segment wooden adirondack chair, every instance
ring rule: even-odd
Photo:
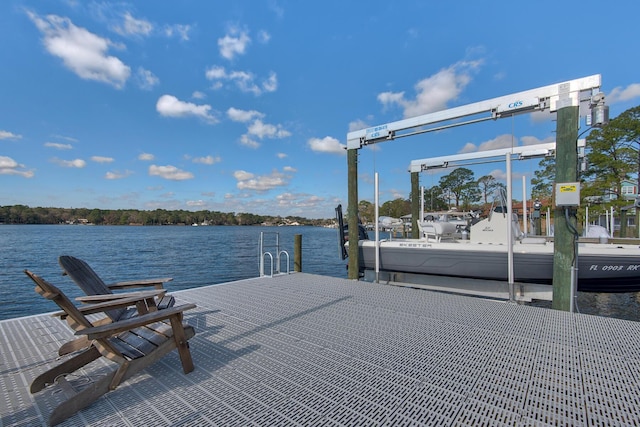
[[[112,290],[130,290],[135,288],[152,287],[159,290],[164,289],[164,284],[173,280],[172,278],[158,278],[119,282],[111,284],[106,284],[94,270],[84,261],[75,257],[67,255],[63,255],[58,258],[59,263],[63,270],[63,274],[68,275],[88,296],[111,295],[115,295],[112,297],[105,297],[105,301],[115,297],[119,297],[123,294],[114,294]],[[175,301],[172,296],[164,295],[156,304],[159,309],[167,308],[173,305]],[[115,311],[108,315],[114,320],[118,320],[122,318],[124,309],[119,312]],[[94,302],[98,302],[101,300],[95,297]]]
[[[59,257],[58,261],[63,270],[63,274],[68,275],[88,296],[76,299],[84,303],[96,303],[105,302],[124,297],[139,296],[141,293],[114,293],[113,290],[129,290],[138,288],[151,287],[157,290],[143,293],[149,297],[145,299],[148,311],[153,311],[174,306],[175,299],[164,291],[164,284],[174,279],[171,278],[158,278],[138,280],[106,284],[100,277],[85,261],[69,255],[64,255]],[[119,321],[133,316],[140,312],[142,307],[140,303],[135,308],[125,307],[108,310],[105,313],[111,321]],[[59,355],[64,355],[90,345],[85,336],[64,344],[59,350]],[[109,322],[106,318],[104,323]]]
[[[77,307],[56,287],[30,271],[24,271],[36,284],[35,291],[44,297],[55,302],[63,311],[55,314],[66,320],[76,335],[85,335],[91,342],[90,346],[59,365],[43,373],[33,380],[30,389],[31,393],[36,393],[49,384],[57,383],[68,398],[53,410],[49,418],[50,425],[56,425],[92,403],[105,393],[116,388],[119,384],[153,363],[174,349],[178,350],[184,373],[192,372],[194,367],[187,341],[196,334],[192,326],[183,324],[183,311],[195,308],[196,304],[187,304],[139,315],[126,319],[96,326],[85,316],[115,308],[122,308],[139,303],[144,296],[119,298],[111,301]],[[118,364],[113,371],[97,380],[81,390],[75,390],[64,377],[102,356]]]

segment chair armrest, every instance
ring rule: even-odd
[[[121,308],[125,308],[136,305],[141,302],[153,298],[153,296],[145,295],[145,292],[141,292],[137,295],[132,297],[114,299],[110,301],[103,302],[76,307],[78,311],[85,315],[105,312],[109,310]],[[52,313],[52,317],[58,317],[64,320],[69,315],[63,311]]]
[[[149,287],[153,286],[157,289],[162,289],[164,284],[173,280],[173,278],[153,278],[149,279],[145,279],[129,281],[117,282],[118,283],[107,284],[108,289],[124,289],[140,287]]]
[[[165,309],[134,317],[124,320],[76,331],[74,335],[86,335],[89,340],[111,337],[116,334],[153,323],[168,319],[172,317],[181,315],[184,311],[196,308],[196,304],[185,304],[180,306]]]
[[[80,302],[85,303],[96,303],[107,302],[123,298],[129,298],[134,297],[147,299],[153,297],[159,297],[161,298],[168,292],[164,289],[160,290],[154,290],[131,292],[111,294],[106,294],[86,296],[76,297],[75,299]]]
[[[140,296],[125,298],[119,298],[111,301],[87,305],[76,307],[81,313],[85,315],[99,313],[114,309],[125,308],[136,305],[138,303],[146,300],[150,297],[142,295]],[[53,314],[53,316],[60,316],[62,319],[68,315],[64,312],[58,312]]]

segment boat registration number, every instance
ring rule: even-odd
[[[631,271],[640,271],[640,264],[630,265],[626,266],[620,265],[605,265],[601,266],[596,264],[592,264],[589,269],[591,271],[620,271],[624,270]]]

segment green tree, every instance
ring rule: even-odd
[[[87,220],[91,223],[98,225],[103,223],[103,219],[104,217],[102,212],[98,209],[93,209],[90,213],[87,218]]]
[[[445,196],[445,192],[443,190],[440,186],[433,186],[425,190],[424,195],[424,201],[425,211],[429,210],[433,211],[448,210],[448,202]]]
[[[636,159],[636,168],[638,188],[640,188],[640,105],[627,110],[611,121],[606,127],[615,127],[621,132],[622,138],[621,144],[629,147],[635,150],[637,154]]]
[[[380,208],[379,211],[380,216],[388,216],[396,218],[409,214],[411,211],[411,204],[410,200],[403,199],[398,197],[397,199],[390,201],[385,202]]]
[[[498,188],[500,183],[491,175],[486,175],[479,178],[477,182],[485,204],[487,204],[490,195]]]
[[[542,199],[551,198],[553,192],[553,188],[555,180],[556,166],[555,157],[544,157],[539,163],[539,169],[534,172],[534,176],[531,180],[532,188],[532,197],[535,198]]]
[[[366,200],[361,200],[358,205],[358,210],[360,218],[362,222],[373,222],[375,215],[375,208],[374,204]]]
[[[450,194],[455,201],[455,205],[458,210],[460,206],[461,201],[466,209],[473,203],[479,200],[481,193],[477,182],[474,177],[474,173],[470,169],[464,168],[457,168],[449,174],[442,177],[439,182],[441,188]]]
[[[628,110],[600,129],[593,130],[587,138],[587,152],[588,169],[583,176],[591,180],[590,190],[596,193],[592,195],[603,195],[608,194],[614,199],[622,200],[621,193],[622,181],[630,178],[631,174],[638,171],[638,149],[633,146],[637,143],[634,139],[633,131],[634,125],[640,127],[637,115],[640,111],[638,110],[635,115]],[[638,129],[634,137],[638,139]]]

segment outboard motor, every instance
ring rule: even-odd
[[[349,234],[348,225],[344,221],[342,210],[342,206],[338,205],[335,209],[336,213],[336,220],[338,227],[338,240],[341,256],[344,261],[348,256],[348,252],[344,244],[349,240]],[[358,218],[358,240],[369,240],[368,234],[365,228]]]

